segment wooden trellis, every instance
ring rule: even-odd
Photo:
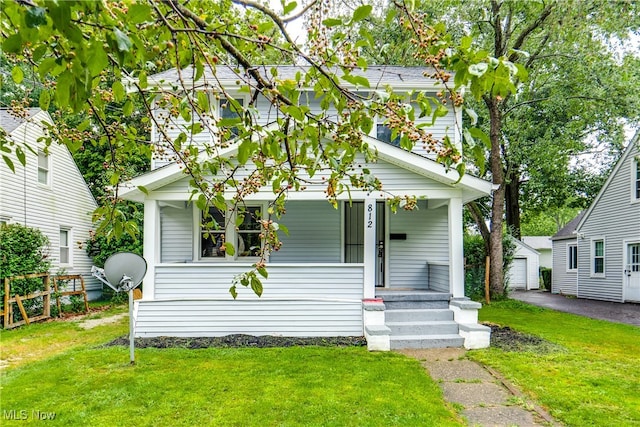
[[[59,316],[60,318],[62,315],[61,302],[61,298],[65,296],[79,295],[83,296],[84,300],[85,314],[89,311],[87,294],[86,291],[84,280],[81,275],[62,275],[60,276],[54,276],[53,281],[56,300]],[[74,290],[59,291],[58,287],[58,283],[63,281],[73,281],[72,289]],[[77,281],[79,281],[80,289],[77,288]]]
[[[38,273],[26,275],[9,277],[4,279],[4,290],[5,288],[3,313],[4,319],[4,328],[9,329],[36,321],[42,320],[50,318],[50,275],[47,273]],[[27,279],[34,279],[37,278],[42,278],[45,290],[22,296],[18,295],[11,296],[11,282],[16,280]],[[43,314],[29,318],[24,307],[23,301],[43,297]],[[16,304],[24,320],[13,322],[13,304]]]

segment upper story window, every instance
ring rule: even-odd
[[[381,141],[390,144],[394,146],[399,146],[400,142],[400,135],[396,135],[396,137],[392,139],[392,131],[386,124],[382,123],[378,123],[376,127],[376,138]]]
[[[66,228],[60,228],[59,256],[60,265],[71,265],[71,249],[70,245],[71,237],[71,230]]]
[[[244,99],[240,98],[232,101],[227,99],[222,99],[220,102],[220,119],[219,126],[227,132],[228,131],[229,133],[228,137],[225,133],[225,139],[231,139],[237,137],[239,133],[237,125],[240,124],[240,114],[244,105]]]
[[[569,272],[573,271],[577,271],[578,267],[578,248],[577,244],[567,244],[567,271]]]
[[[38,182],[45,185],[50,185],[50,156],[42,150],[38,150]]]
[[[235,212],[229,211],[223,211],[215,207],[209,207],[209,215],[201,214],[200,243],[200,259],[215,258],[232,258],[255,257],[260,256],[261,246],[261,224],[263,205],[249,205],[238,208]],[[234,242],[234,255],[229,255],[226,250],[225,242]],[[236,226],[226,226],[230,223]]]
[[[605,272],[605,243],[604,239],[593,239],[592,242],[592,275],[597,276],[604,276]]]

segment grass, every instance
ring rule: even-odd
[[[36,410],[46,414],[55,413],[55,422],[64,426],[177,425],[296,426],[300,425],[371,426],[457,426],[464,425],[454,411],[444,403],[440,388],[427,374],[418,361],[395,353],[370,353],[364,348],[343,348],[311,347],[254,349],[137,349],[135,366],[129,364],[128,347],[96,347],[96,343],[103,342],[126,332],[126,318],[122,324],[101,326],[85,332],[84,346],[69,338],[69,333],[83,333],[72,325],[49,323],[2,333],[2,347],[18,349],[17,341],[30,337],[27,347],[45,347],[58,339],[72,346],[50,358],[43,353],[4,371],[2,375],[2,425],[38,423]],[[18,417],[25,415],[26,421],[8,421],[5,414],[12,409]]]
[[[504,351],[494,348],[469,352],[467,356],[494,368],[549,410],[554,417],[568,425],[579,426],[640,426],[640,328],[634,326],[607,322],[536,307],[516,301],[504,301],[485,306],[480,312],[480,320],[509,326],[515,330],[539,336],[561,347],[559,351],[539,352],[535,351],[515,352]]]
[[[37,323],[9,330],[0,330],[0,341],[1,345],[0,366],[12,368],[22,366],[31,362],[65,352],[72,349],[106,342],[128,332],[128,319],[122,319],[116,324],[101,326],[90,329],[84,329],[79,326],[81,320],[98,318],[126,312],[127,306],[115,306],[102,311],[75,319],[65,321],[57,320],[41,323]],[[99,307],[92,303],[91,307]]]

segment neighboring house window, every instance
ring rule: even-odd
[[[577,271],[578,267],[578,248],[577,244],[569,244],[567,247],[567,271]]]
[[[71,265],[71,249],[70,245],[71,237],[71,233],[70,229],[61,228],[60,231],[59,254],[60,265]]]
[[[597,239],[592,241],[593,267],[592,273],[595,275],[604,275],[605,271],[605,243],[604,239]]]
[[[235,257],[258,257],[261,249],[261,226],[260,221],[263,209],[262,205],[252,205],[241,208],[238,212],[222,211],[215,207],[209,207],[209,216],[202,214],[202,225],[200,235],[200,248],[201,258],[211,258],[226,257],[226,252],[223,246],[226,241],[235,241]],[[226,227],[227,221],[233,221],[236,227]]]
[[[42,184],[49,185],[50,171],[50,156],[43,151],[38,149],[38,182]]]

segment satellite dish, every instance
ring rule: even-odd
[[[115,253],[107,259],[104,265],[104,274],[107,280],[114,289],[123,290],[132,290],[140,284],[146,273],[147,268],[147,264],[144,258],[134,253],[128,252]]]

